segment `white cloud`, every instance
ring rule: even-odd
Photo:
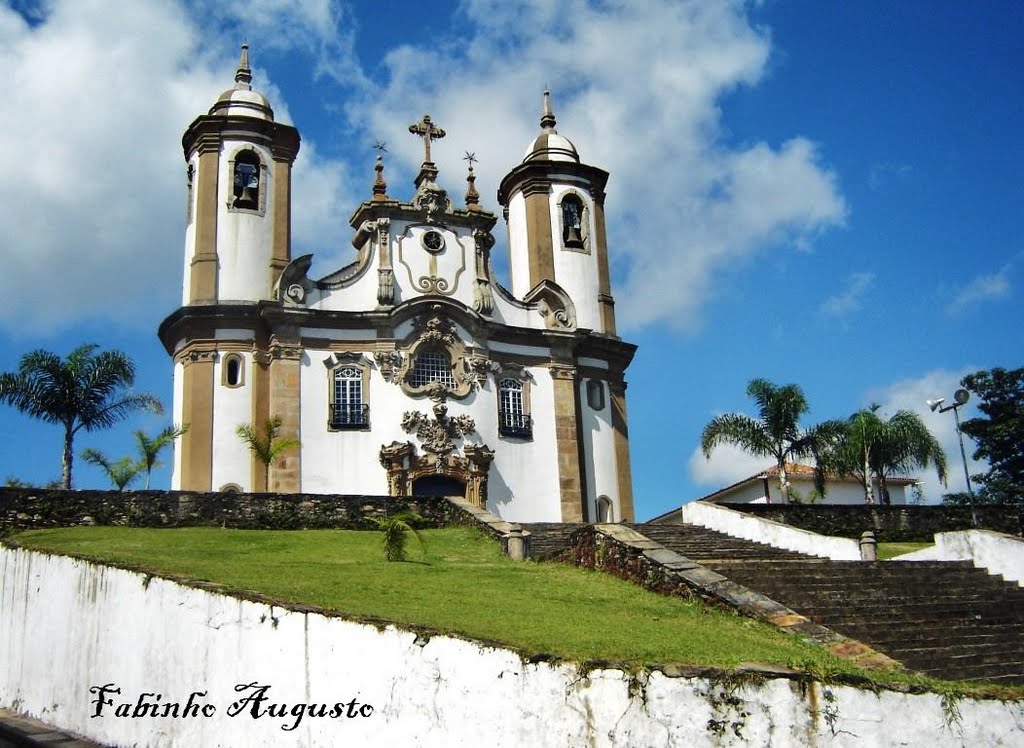
[[[724,444],[715,448],[709,458],[705,458],[699,446],[694,449],[687,461],[689,477],[695,484],[709,486],[709,492],[723,488],[757,473],[774,465],[773,457],[754,456],[733,445]]]
[[[264,51],[301,49],[315,61],[315,74],[331,77],[341,83],[362,85],[366,83],[353,51],[356,24],[347,6],[338,0],[247,0],[228,2],[221,0],[191,0],[190,11],[196,18],[203,18],[208,31],[219,29],[223,42],[236,47],[244,39],[255,49]]]
[[[943,447],[947,461],[948,486],[942,486],[933,468],[920,472],[915,476],[921,479],[925,500],[930,503],[939,502],[944,493],[967,491],[953,413],[932,412],[926,404],[926,400],[944,397],[949,403],[952,394],[959,386],[960,380],[967,374],[976,371],[981,367],[969,366],[957,371],[936,370],[915,378],[905,379],[866,393],[865,404],[876,403],[881,405],[881,414],[885,417],[891,417],[897,410],[909,410],[919,415]],[[971,475],[987,470],[986,464],[970,459],[974,448],[970,439],[965,437],[965,448],[968,459],[968,469]],[[961,419],[972,418],[973,406],[969,402],[961,411]]]
[[[186,167],[178,144],[185,124],[208,109],[220,91],[230,86],[238,46],[210,44],[213,28],[196,28],[185,7],[170,1],[58,0],[47,5],[40,21],[30,26],[11,9],[0,6],[0,64],[6,72],[0,85],[5,104],[0,110],[0,157],[5,169],[0,185],[0,233],[4,238],[0,253],[8,280],[0,325],[17,334],[33,335],[87,318],[131,319],[150,325],[153,316],[175,308],[181,275]],[[294,179],[294,191],[304,199],[295,209],[295,237],[300,243],[337,238],[344,170],[338,163],[311,159],[316,145],[306,141]],[[273,102],[283,122],[288,119],[286,102],[280,98]]]
[[[841,292],[826,299],[819,308],[824,314],[834,317],[843,317],[861,308],[864,296],[874,283],[874,274],[866,272],[856,272],[848,276],[846,286]]]
[[[487,204],[502,174],[519,160],[537,129],[542,86],[552,87],[560,132],[574,141],[583,159],[611,172],[606,205],[613,265],[619,278],[617,295],[620,320],[628,326],[663,321],[688,330],[699,326],[702,306],[714,296],[716,275],[774,245],[810,243],[818,232],[843,221],[846,209],[833,173],[823,166],[815,145],[801,136],[775,147],[765,143],[729,148],[720,139],[718,98],[738,86],[754,84],[763,73],[769,52],[767,36],[753,29],[738,4],[715,2],[618,2],[610,3],[468,0],[462,6],[476,27],[461,45],[406,46],[392,51],[384,62],[390,76],[384,87],[353,107],[374,135],[388,141],[391,157],[410,171],[423,159],[420,145],[405,132],[408,122],[428,110],[449,135],[434,151],[453,192],[463,171],[455,158],[468,148],[481,157],[478,184]]]
[[[574,140],[585,161],[611,171],[606,209],[621,324],[628,326],[666,320],[679,328],[699,328],[702,307],[715,293],[717,276],[773,246],[808,244],[819,232],[843,221],[846,208],[835,179],[808,138],[731,147],[721,138],[719,98],[738,87],[757,84],[771,51],[766,32],[753,29],[740,4],[724,2],[585,2],[581,0],[464,0],[457,14],[460,35],[392,49],[383,58],[387,81],[372,85],[352,53],[356,26],[339,0],[255,0],[227,4],[209,0],[53,0],[44,6],[45,18],[30,25],[8,7],[0,7],[0,63],[3,67],[0,151],[4,164],[1,259],[10,278],[0,326],[29,335],[85,318],[125,319],[124,310],[173,309],[181,273],[184,167],[176,144],[184,127],[229,85],[241,35],[252,41],[256,83],[271,97],[280,121],[289,121],[287,101],[267,77],[258,49],[280,47],[314,60],[320,72],[352,86],[346,114],[357,135],[388,140],[387,175],[392,195],[409,197],[409,179],[422,158],[421,144],[407,133],[407,125],[426,111],[450,134],[435,148],[443,179],[455,196],[464,192],[462,151],[476,151],[478,183],[485,207],[498,208],[493,197],[499,178],[520,159],[537,129],[542,86],[552,87],[561,132]],[[345,189],[368,192],[372,155],[362,159],[354,181],[346,164],[314,157],[316,145],[305,137],[294,177],[295,252],[316,251],[319,263],[334,256],[321,247],[343,245],[344,220],[356,201]]]
[[[976,276],[957,292],[953,299],[947,307],[947,313],[954,314],[961,312],[970,307],[988,301],[998,300],[1008,297],[1011,291],[1011,285],[1009,274],[1011,266],[1007,264],[998,271],[992,274]]]

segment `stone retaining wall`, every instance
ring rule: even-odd
[[[176,491],[75,491],[4,488],[0,491],[0,536],[17,530],[86,525],[115,525],[144,527],[217,526],[245,529],[377,529],[371,519],[411,510],[424,518],[423,527],[435,527],[453,524],[475,523],[474,519],[455,505],[440,497],[349,496],[344,495],[207,493]]]

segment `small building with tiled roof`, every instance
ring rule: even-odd
[[[864,489],[856,477],[832,475],[826,476],[826,491],[824,496],[819,496],[814,486],[814,468],[807,465],[788,463],[786,469],[791,488],[791,503],[797,502],[836,505],[864,505]],[[787,504],[779,485],[779,467],[775,465],[696,500],[720,504]],[[892,505],[902,505],[907,503],[907,487],[915,484],[917,480],[911,477],[888,477],[887,481]],[[677,508],[647,521],[654,522],[670,522],[679,520],[680,510]]]

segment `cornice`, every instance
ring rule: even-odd
[[[566,182],[584,186],[594,195],[600,194],[603,203],[604,190],[609,176],[608,172],[596,167],[572,162],[530,161],[514,167],[502,180],[498,188],[497,197],[499,204],[505,207],[513,194],[520,190],[531,190],[535,192],[556,182]]]
[[[453,299],[433,297],[417,297],[390,309],[359,312],[315,310],[284,306],[278,302],[264,301],[242,304],[214,304],[181,307],[166,318],[159,327],[158,335],[168,353],[174,355],[174,347],[187,328],[192,338],[214,338],[213,331],[219,328],[251,329],[257,339],[267,339],[274,332],[286,327],[331,330],[368,330],[379,338],[391,338],[396,327],[413,318],[440,311],[474,337],[495,343],[556,349],[562,360],[584,357],[607,361],[612,372],[623,372],[634,358],[637,345],[583,328],[570,331],[509,326],[489,319]]]
[[[233,138],[251,141],[269,148],[275,160],[286,160],[291,164],[299,151],[301,139],[298,130],[294,127],[267,120],[236,116],[200,115],[189,125],[182,137],[182,146],[186,160],[196,151],[205,152],[219,148],[224,139]]]

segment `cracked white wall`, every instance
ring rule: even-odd
[[[126,571],[29,551],[0,548],[0,707],[11,708],[106,744],[122,746],[321,746],[381,744],[411,746],[563,746],[918,745],[1013,745],[1024,728],[1024,702],[960,700],[958,721],[935,694],[911,695],[814,684],[809,690],[781,677],[729,690],[707,678],[671,677],[658,670],[635,677],[614,668],[582,673],[573,664],[525,663],[513,652],[444,636],[429,637],[249,602]],[[304,717],[294,731],[281,730],[295,718],[227,716],[236,684],[269,684],[268,699],[279,704],[351,702],[373,705],[371,716],[338,719]],[[160,693],[163,701],[186,700],[193,691],[207,692],[200,700],[216,708],[212,717],[166,718],[92,717],[90,686],[115,683],[129,702],[143,692]]]

